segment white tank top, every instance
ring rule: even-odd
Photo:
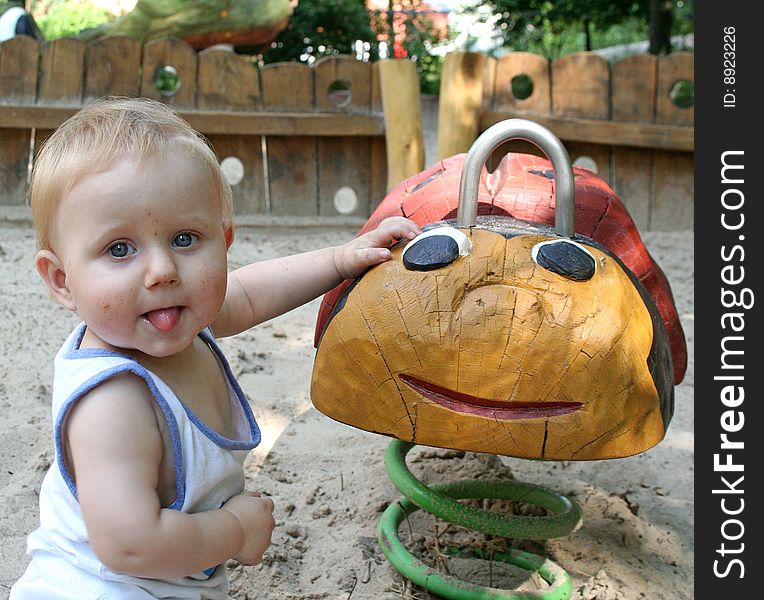
[[[168,508],[188,513],[194,513],[217,508],[244,489],[243,460],[260,441],[260,432],[245,396],[235,379],[225,358],[208,330],[199,333],[217,358],[228,385],[236,434],[233,439],[226,438],[207,426],[183,404],[164,382],[129,356],[99,349],[80,349],[86,325],[81,324],[70,335],[55,357],[53,396],[53,432],[55,459],[43,482],[40,494],[40,527],[29,536],[26,549],[32,560],[24,576],[13,587],[11,598],[87,598],[144,599],[148,598],[225,599],[227,594],[227,578],[225,565],[179,579],[165,580],[139,578],[110,571],[97,557],[89,545],[87,532],[76,496],[75,484],[64,462],[62,425],[69,411],[82,396],[99,384],[116,375],[131,372],[144,380],[165,417],[171,438],[175,470],[176,501]]]

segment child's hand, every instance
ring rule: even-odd
[[[340,276],[344,279],[354,278],[361,274],[369,267],[388,260],[390,255],[389,247],[398,239],[412,239],[422,233],[417,225],[405,217],[389,217],[382,221],[375,230],[366,233],[343,245],[335,248],[333,256],[335,268]]]
[[[231,557],[244,565],[255,565],[260,563],[264,553],[270,544],[272,531],[275,526],[275,521],[272,514],[274,507],[273,501],[267,497],[262,497],[256,492],[243,492],[242,494],[234,496],[221,507],[235,516],[240,522],[244,535],[244,541],[239,552]]]

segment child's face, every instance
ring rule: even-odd
[[[54,230],[55,254],[65,275],[63,297],[56,296],[66,307],[76,311],[86,323],[90,332],[108,348],[136,350],[157,357],[175,354],[188,347],[200,331],[214,320],[221,308],[226,293],[227,271],[226,253],[232,238],[232,230],[223,227],[220,206],[206,170],[181,151],[156,159],[151,158],[138,168],[130,159],[117,160],[107,171],[84,177],[63,198],[58,209]]]

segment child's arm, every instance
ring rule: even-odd
[[[66,437],[80,504],[92,547],[99,559],[112,570],[137,576],[168,578],[186,576],[234,558],[245,564],[257,564],[270,542],[274,522],[272,500],[246,493],[232,498],[221,509],[192,514],[161,508],[157,489],[163,448],[159,422],[154,410],[155,402],[143,381],[132,375],[122,375],[105,382],[79,400],[67,421]]]
[[[227,292],[223,309],[211,327],[217,338],[233,335],[302,305],[333,288],[344,280],[358,276],[369,267],[389,259],[390,255],[388,248],[397,239],[412,239],[421,232],[413,222],[402,217],[393,217],[383,220],[376,229],[354,239],[343,245],[251,264],[236,270],[229,275]]]

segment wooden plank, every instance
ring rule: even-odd
[[[691,229],[694,223],[693,213],[694,195],[694,169],[693,156],[682,153],[655,152],[655,178],[650,228],[658,230]],[[684,52],[662,57],[658,62],[658,83],[657,90],[656,123],[678,126],[691,126],[694,121],[694,106],[683,108],[675,104],[671,98],[672,87],[678,82],[684,80],[690,82],[694,82],[694,54]]]
[[[59,106],[68,107],[75,111],[81,106],[84,82],[84,64],[87,46],[84,42],[71,38],[63,38],[43,44],[39,76],[37,106]],[[43,128],[38,124],[34,132],[34,155],[35,157],[55,128]]]
[[[198,109],[226,109],[232,111],[262,111],[262,97],[258,69],[252,63],[230,51],[212,47],[202,51],[198,56],[197,100],[196,105]]]
[[[530,116],[506,111],[484,111],[479,118],[481,131],[503,119],[515,117],[529,118],[546,127],[562,139],[586,143],[609,144],[616,140],[622,145],[628,146],[683,151],[691,151],[694,147],[694,127],[678,127],[645,123],[628,123],[594,119],[550,117],[537,115]]]
[[[302,135],[286,137],[273,135],[266,137],[269,210],[271,214],[309,216],[318,214],[317,142],[315,137]],[[298,63],[272,63],[261,68],[263,103],[265,111],[281,112],[285,111],[310,113],[314,110],[312,69],[306,65]]]
[[[125,96],[138,96],[142,46],[140,42],[126,36],[110,36],[89,44],[87,52],[84,97],[85,103],[106,95]]]
[[[662,231],[692,229],[694,225],[693,207],[694,191],[694,164],[693,155],[688,153],[668,152],[657,151],[655,158],[655,171],[653,203],[650,219],[649,228],[653,230]]]
[[[337,215],[368,217],[370,213],[371,150],[370,138],[319,138],[318,143],[318,176],[319,214],[332,216]]]
[[[34,104],[36,98],[38,68],[40,53],[40,45],[38,41],[28,36],[17,36],[0,44],[0,87],[3,91],[0,104],[9,103]],[[7,129],[3,119],[0,119],[0,184],[0,205],[24,205],[27,200],[27,182],[32,129]]]
[[[655,97],[657,82],[657,58],[649,53],[631,56],[618,61],[611,66],[612,88],[611,94],[612,117],[613,121],[620,121],[652,123],[655,117]]]
[[[64,106],[77,108],[81,105],[84,80],[84,64],[87,47],[85,43],[73,38],[62,38],[43,44],[40,68],[40,78],[37,104],[48,106]]]
[[[662,57],[658,63],[658,81],[657,92],[656,123],[678,126],[692,126],[694,122],[694,105],[684,108],[675,104],[672,98],[672,89],[679,82],[685,81],[694,85],[694,54],[686,52],[681,52]]]
[[[350,215],[368,217],[369,213],[370,166],[371,140],[366,137],[336,137],[318,139],[318,181],[319,215]],[[346,114],[356,113],[367,114],[371,113],[372,91],[372,65],[349,56],[332,56],[317,61],[314,70],[316,96],[315,101],[316,110],[322,112]],[[346,89],[334,91],[335,86]]]
[[[218,111],[214,110],[186,110],[182,109],[177,112],[192,124],[198,131],[211,134],[255,134],[288,136],[295,135],[326,136],[384,136],[384,120],[382,115],[348,115],[324,113],[303,113],[287,112],[271,113]],[[0,103],[0,126],[13,128],[36,127],[56,127],[78,110],[77,108],[46,106],[29,106],[15,105],[5,106]]]
[[[603,58],[592,53],[580,52],[567,55],[558,59],[552,63],[552,111],[556,117],[572,118],[601,119],[610,119],[610,76],[608,62]],[[572,162],[579,160],[592,161],[596,164],[596,171],[606,181],[612,185],[609,147],[579,142],[573,139],[560,136],[566,146]],[[612,138],[604,143],[613,142]]]
[[[36,99],[37,81],[37,74],[40,52],[40,43],[30,36],[17,36],[0,43],[0,88],[2,92],[0,99],[0,104],[34,104]]]
[[[493,91],[493,111],[510,111],[514,117],[525,117],[537,121],[537,115],[549,115],[551,111],[551,97],[549,63],[545,57],[525,52],[514,52],[501,57],[497,62],[495,80]],[[520,139],[502,144],[494,150],[487,162],[487,170],[492,173],[507,153],[523,153],[543,156],[542,152],[532,144]],[[531,95],[524,99],[514,97],[512,90],[512,79],[521,76],[526,76],[531,80],[533,87]],[[481,118],[481,129],[484,122]]]
[[[480,113],[483,100],[483,91],[485,58],[482,54],[462,52],[453,52],[446,55],[442,68],[438,125],[438,143],[437,158],[442,159],[468,150],[480,132]]]
[[[197,58],[195,49],[187,43],[177,38],[162,38],[147,42],[143,48],[140,95],[169,104],[177,108],[194,108],[196,92]],[[169,70],[177,78],[178,86],[173,90],[163,90],[156,86],[160,79],[162,70]]]
[[[498,59],[496,67],[496,76],[493,94],[493,109],[498,111],[507,110],[517,114],[529,113],[551,115],[551,96],[549,62],[545,57],[527,52],[512,52]],[[512,81],[514,77],[527,76],[533,84],[532,93],[525,99],[516,98],[512,92]]]
[[[610,119],[609,78],[609,65],[605,59],[593,53],[577,52],[562,57],[552,62],[552,111],[555,116],[560,117],[599,119]]]
[[[371,108],[372,88],[372,67],[371,63],[361,61],[349,56],[333,56],[323,58],[317,61],[314,67],[315,87],[315,108],[318,112],[357,113],[368,114]],[[337,94],[331,92],[330,87],[337,82],[341,82],[349,87],[349,94]],[[345,105],[343,99],[347,101]]]
[[[613,121],[621,121],[651,123],[655,116],[655,94],[657,82],[657,59],[650,53],[632,56],[616,62],[611,66],[612,84],[611,95]],[[639,230],[645,231],[649,226],[652,203],[651,195],[654,157],[654,152],[649,149],[637,149],[618,145],[613,148],[614,182],[614,190],[626,207]]]
[[[261,109],[261,99],[259,73],[254,65],[230,51],[217,49],[207,49],[198,55],[197,95],[196,102],[199,109],[217,111],[249,111]],[[238,160],[242,170],[241,179],[231,181],[236,214],[248,214],[265,213],[267,209],[262,135],[242,135],[206,134],[213,146],[219,159],[224,165],[224,171],[228,162]]]
[[[369,191],[370,197],[369,208],[370,214],[387,193],[387,170],[386,147],[386,137],[372,137],[370,152],[370,176]],[[382,96],[379,69],[379,60],[372,64],[371,96],[370,103],[372,113],[383,118]]]
[[[371,139],[370,164],[370,176],[369,193],[370,197],[369,208],[370,215],[375,210],[377,206],[387,194],[387,157],[386,142],[385,138],[376,137]]]
[[[207,136],[221,162],[234,158],[239,160],[243,169],[242,179],[237,182],[231,181],[233,194],[235,214],[252,214],[263,213],[267,212],[265,177],[261,136],[213,135]]]
[[[422,171],[424,167],[424,149],[419,84],[415,65],[412,61],[391,59],[380,62],[379,69],[384,112],[387,150],[387,190],[391,189],[398,183],[409,177]]]

